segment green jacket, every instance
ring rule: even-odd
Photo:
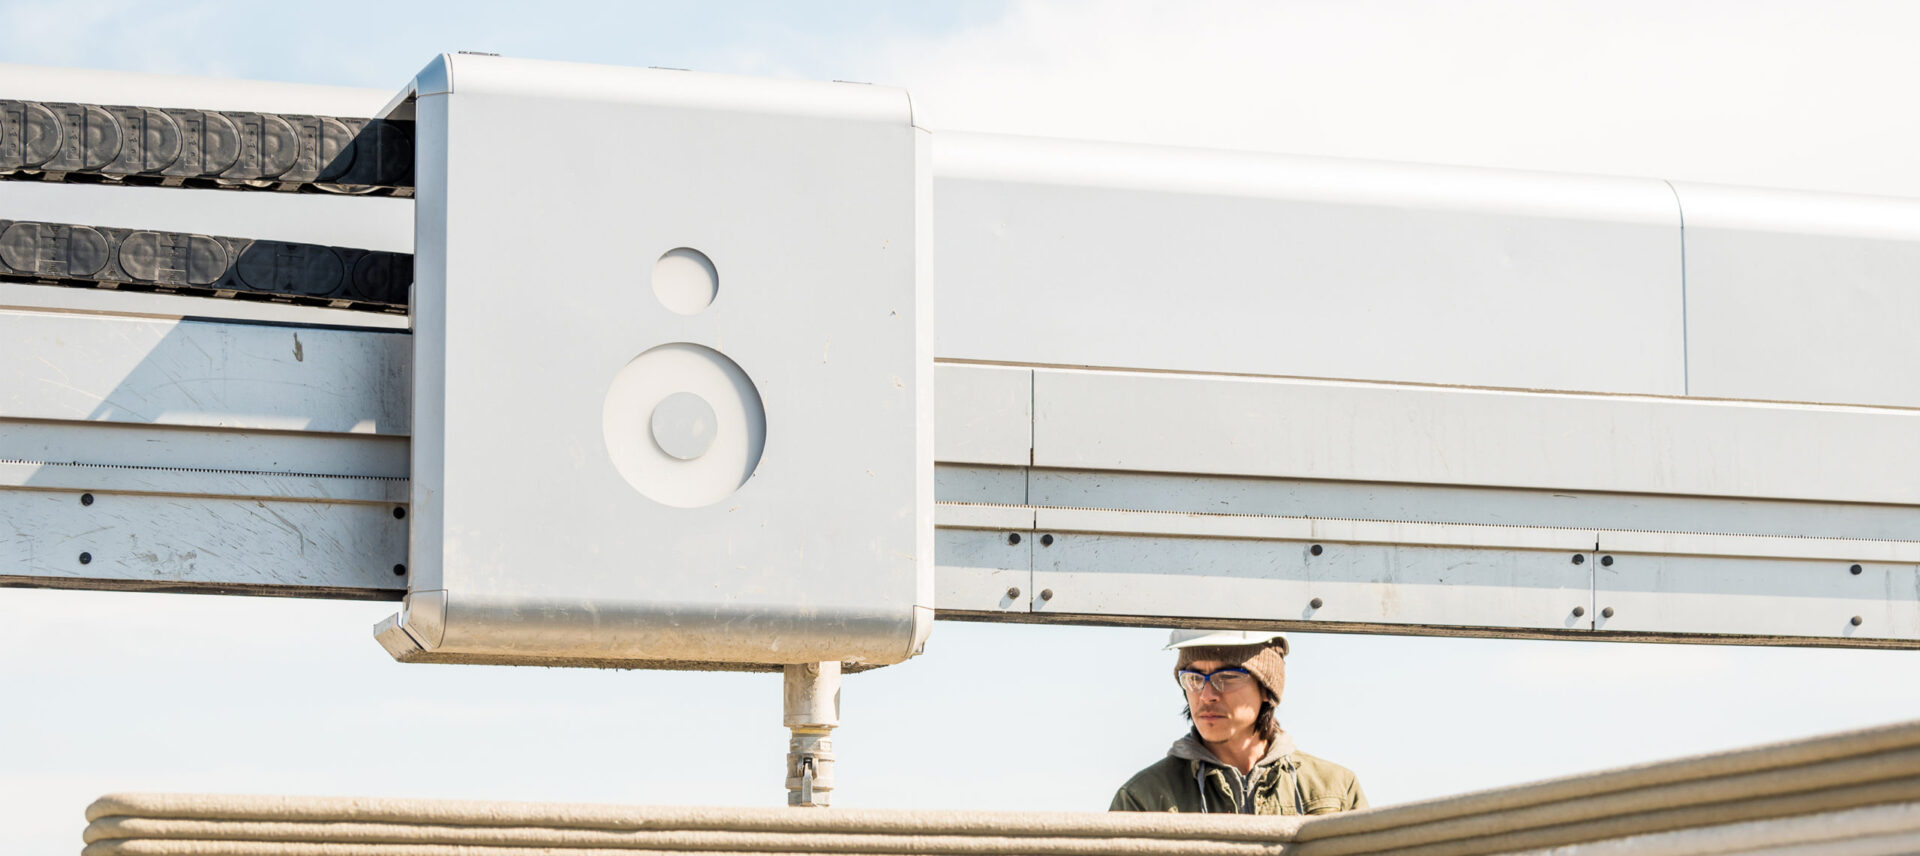
[[[1172,745],[1167,757],[1136,774],[1115,794],[1110,811],[1157,811],[1278,815],[1314,815],[1368,808],[1367,800],[1352,771],[1295,749],[1292,739],[1282,731],[1248,775],[1218,760],[1195,733],[1191,732]]]

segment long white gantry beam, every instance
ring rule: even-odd
[[[1920,309],[1920,202],[1605,178],[943,133],[933,138],[936,310],[937,611],[942,619],[1268,627],[1394,633],[1920,648],[1920,344],[1906,327]],[[399,600],[407,587],[410,333],[400,314],[234,299],[245,284],[198,289],[225,297],[44,284],[16,275],[0,298],[0,585]],[[291,242],[251,252],[289,269],[310,261],[294,244],[410,252],[410,200],[228,192],[188,187],[111,187],[0,181],[0,220],[164,232]],[[372,117],[389,93],[65,71],[4,69],[8,98],[62,103],[187,105],[206,110]],[[20,271],[59,234],[0,234],[0,254]],[[639,274],[564,269],[555,277]]]

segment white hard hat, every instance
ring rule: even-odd
[[[1281,633],[1272,631],[1200,630],[1183,630],[1171,631],[1166,650],[1205,646],[1235,646],[1258,645],[1276,641],[1283,657],[1288,653],[1289,645]]]

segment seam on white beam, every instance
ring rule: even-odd
[[[1436,523],[1054,508],[1036,508],[1034,525],[1037,530],[1124,535],[1391,544],[1448,547],[1592,552],[1597,541],[1602,552],[1671,555],[1920,563],[1920,542],[1653,532]]]

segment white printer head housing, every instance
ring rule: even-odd
[[[415,123],[417,191],[409,592],[402,613],[377,629],[381,643],[405,661],[749,669],[834,660],[856,667],[901,662],[921,647],[932,623],[932,346],[929,134],[915,127],[905,91],[861,84],[797,82],[448,54],[429,66],[386,112]]]

